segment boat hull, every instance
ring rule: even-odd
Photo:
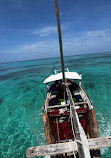
[[[63,142],[73,141],[75,140],[75,136],[73,136],[77,134],[77,131],[75,131],[76,127],[73,131],[74,126],[73,128],[72,121],[70,111],[70,105],[68,104],[63,106],[60,103],[56,105],[56,98],[52,95],[49,100],[46,100],[50,103],[47,106],[47,112],[46,112],[44,107],[44,111],[43,120],[45,132],[47,143],[48,144],[62,143]],[[72,91],[71,92],[74,102],[74,104],[76,111],[78,115],[79,121],[88,139],[93,138],[98,138],[99,136],[98,129],[97,125],[96,114],[90,99],[89,98],[87,94],[83,88],[77,87],[79,88],[76,88],[77,93],[74,93],[73,95],[73,89],[71,88]],[[98,149],[94,150],[90,150],[91,158],[100,158],[100,150]],[[58,99],[58,101],[62,101],[62,99]],[[68,155],[73,154],[71,153],[67,153]],[[87,97],[88,98],[88,102],[86,101]],[[90,102],[90,106],[88,104],[89,101]],[[75,156],[78,157],[78,155]]]

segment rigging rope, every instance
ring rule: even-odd
[[[72,126],[72,131],[73,131],[74,139],[75,139],[75,142],[81,144],[82,145],[82,147],[84,150],[83,151],[84,152],[84,155],[86,157],[85,148],[84,147],[86,147],[88,149],[88,151],[90,151],[88,144],[86,142],[85,143],[83,139],[82,140],[79,140],[76,137],[76,133],[79,132],[81,138],[81,135],[83,135],[83,138],[85,136],[85,133],[84,133],[81,131],[82,126],[79,125],[80,122],[79,122],[78,117],[76,116],[77,119],[78,125],[79,126],[79,131],[76,131],[76,132],[74,130],[76,128],[74,126],[76,125],[73,123],[73,113],[72,113],[72,107],[75,111],[74,102],[72,98],[72,95],[67,84],[66,84],[66,92],[67,92],[68,99],[70,104],[70,117],[71,117],[71,126]],[[75,115],[78,115],[75,113]],[[79,132],[80,130],[81,132]],[[81,127],[81,128],[80,128]],[[90,155],[89,156],[90,156]]]

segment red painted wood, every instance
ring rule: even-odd
[[[84,119],[81,120],[80,118],[80,122],[86,134],[87,134],[87,121],[88,113],[87,108],[81,107],[78,109],[77,110],[77,114],[79,115],[84,114]]]
[[[57,142],[58,142],[58,134],[57,125],[56,120],[57,122],[56,118],[58,118],[58,120],[62,118],[61,117],[65,118],[66,116],[66,120],[62,121],[64,122],[57,121],[59,122],[58,124],[59,134],[60,140],[64,140],[73,139],[73,134],[70,120],[68,120],[69,115],[70,117],[70,112],[65,112],[61,114],[60,114],[59,110],[56,110],[52,112],[49,112],[49,114],[51,122],[52,127],[54,134],[54,136]],[[87,115],[88,117],[87,112],[87,108],[81,107],[78,109],[77,110],[78,115],[79,115],[83,116],[82,115],[85,117],[81,117],[80,122],[86,134],[87,132]]]

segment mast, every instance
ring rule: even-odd
[[[62,40],[61,31],[60,20],[59,11],[58,0],[55,0],[55,7],[56,11],[57,25],[58,29],[59,41],[60,52],[61,60],[61,66],[63,78],[63,82],[65,83],[65,78],[64,65],[63,53],[62,44]]]

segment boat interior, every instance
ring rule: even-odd
[[[61,80],[53,82],[48,90],[47,97],[47,112],[50,118],[52,129],[54,136],[55,142],[63,142],[68,140],[71,139],[73,140],[74,138],[71,125],[70,114],[70,107],[67,96],[66,91],[64,94],[64,87]],[[87,115],[88,109],[88,103],[84,93],[82,91],[79,86],[75,81],[68,79],[67,82],[68,85],[74,102],[74,105],[78,114],[79,118],[79,120],[86,134],[87,134],[87,121],[88,113]]]

